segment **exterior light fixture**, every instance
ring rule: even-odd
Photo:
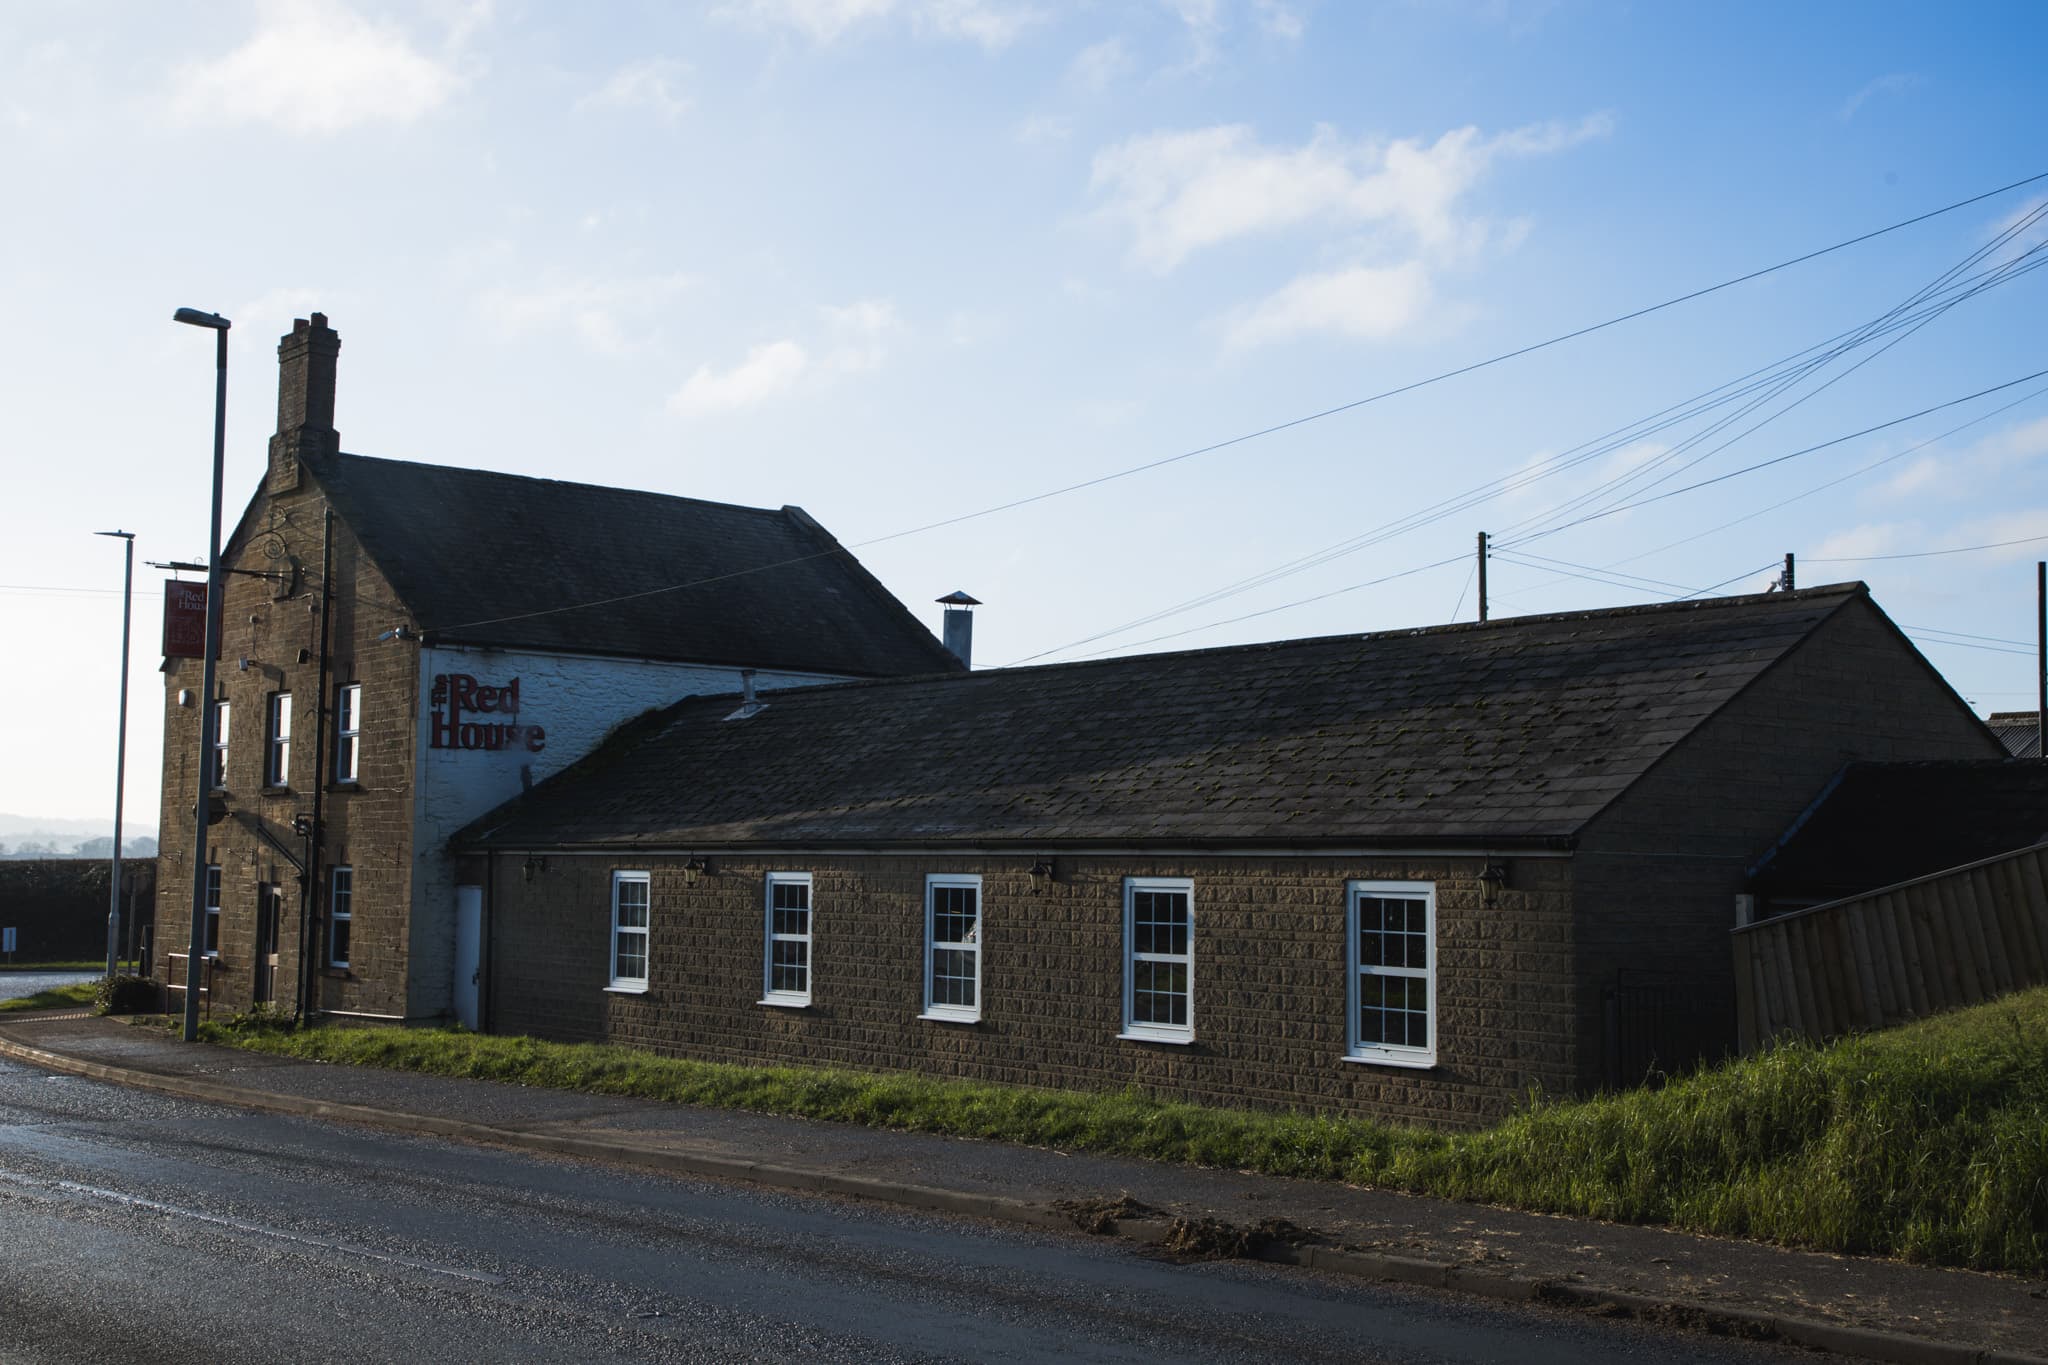
[[[1043,858],[1034,862],[1028,870],[1032,885],[1032,893],[1037,894],[1056,879],[1056,869],[1054,861],[1049,858]]]
[[[1509,871],[1506,863],[1487,863],[1480,875],[1481,904],[1486,909],[1496,908],[1500,905],[1501,892],[1509,886]]]
[[[527,882],[533,881],[537,875],[545,873],[547,869],[547,858],[538,856],[529,856],[524,862],[522,869],[522,879]]]
[[[697,884],[700,877],[711,873],[708,860],[700,856],[693,855],[686,862],[683,869],[685,884],[692,886]]]

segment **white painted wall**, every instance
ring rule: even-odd
[[[585,755],[622,722],[686,696],[737,692],[741,686],[739,668],[435,645],[420,650],[413,882],[408,1016],[437,1015],[452,1007],[455,933],[453,860],[444,852],[448,836],[522,790],[521,766],[528,766],[536,783]],[[430,748],[433,679],[441,674],[467,674],[496,687],[520,679],[520,714],[466,716],[479,722],[511,721],[545,728],[545,747],[537,754],[518,744],[498,751]],[[845,680],[837,676],[761,671],[755,685],[761,690]]]

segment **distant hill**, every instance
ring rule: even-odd
[[[0,858],[69,857],[111,856],[112,822],[106,819],[69,819],[58,817],[22,816],[0,812]],[[156,827],[123,824],[124,855],[134,857],[152,856],[158,851]]]

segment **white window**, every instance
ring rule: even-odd
[[[338,688],[336,704],[336,743],[334,781],[345,783],[357,781],[359,772],[360,716],[361,684],[347,684]]]
[[[204,955],[210,957],[219,957],[222,868],[218,865],[209,865],[206,873]]]
[[[211,785],[214,789],[225,789],[226,781],[230,720],[230,703],[225,700],[219,700],[214,703],[215,734],[214,739]]]
[[[1349,992],[1349,1059],[1403,1066],[1431,1066],[1435,1060],[1435,888],[1432,883],[1355,881],[1348,884]]]
[[[347,968],[350,964],[352,917],[352,866],[337,866],[331,869],[331,891],[329,904],[328,965],[335,968]]]
[[[1192,881],[1184,879],[1129,878],[1124,882],[1125,936],[1124,1038],[1183,1043],[1193,1041],[1192,1006],[1193,924]]]
[[[272,787],[288,786],[291,739],[292,699],[289,692],[279,692],[271,695],[269,702],[267,745],[266,785]]]
[[[968,875],[933,875],[927,877],[926,905],[925,1018],[970,1021],[980,1019],[980,937],[981,877]]]
[[[610,990],[626,992],[645,992],[648,984],[650,917],[650,874],[643,871],[614,871],[612,881],[612,945]]]
[[[765,997],[758,1003],[787,1006],[808,1006],[811,996],[812,878],[808,873],[770,873],[767,879],[764,973]]]

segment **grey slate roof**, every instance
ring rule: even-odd
[[[645,492],[344,454],[308,460],[307,467],[416,619],[427,640],[684,660],[860,676],[922,674],[959,667],[936,639],[833,538],[798,508],[758,509]]]
[[[694,698],[646,715],[583,760],[458,834],[455,847],[759,847],[1220,845],[1275,847],[1565,841],[1674,745],[1834,613],[1868,597],[1861,583],[1757,596],[944,676],[777,691],[754,718],[728,721],[733,698]]]
[[[1987,725],[2014,757],[2037,759],[2041,757],[2039,725],[2039,713],[2035,711],[1992,712],[1987,718]]]

